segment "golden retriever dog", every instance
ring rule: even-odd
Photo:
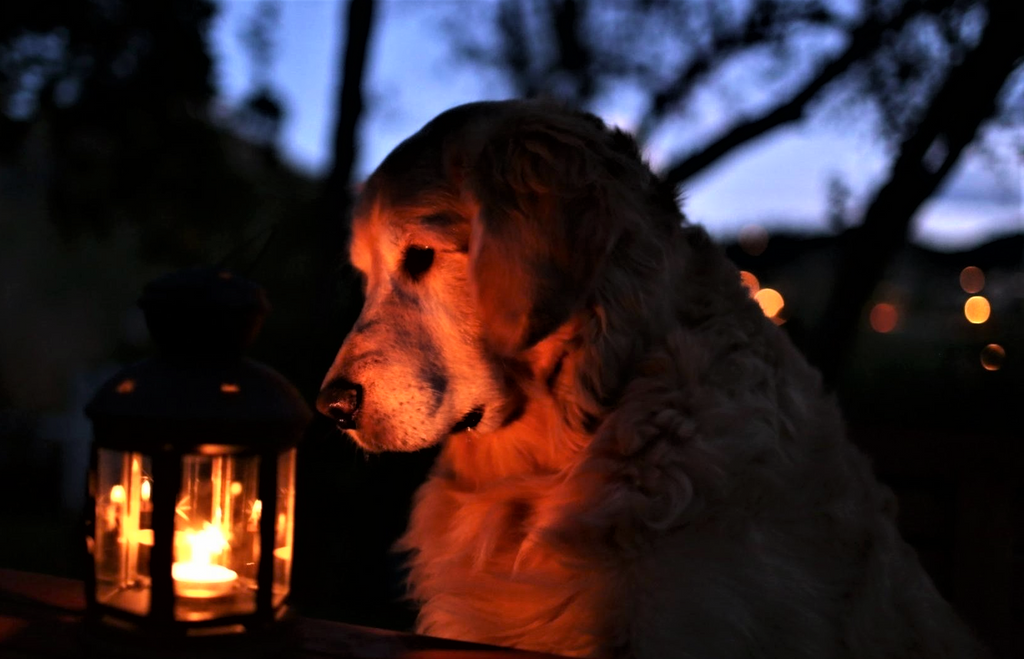
[[[689,223],[678,210],[675,193],[650,171],[632,138],[592,116],[537,102],[480,102],[447,110],[395,149],[366,182],[354,211],[349,257],[365,281],[365,305],[326,377],[317,405],[367,451],[410,451],[444,443],[430,477],[418,492],[401,548],[410,552],[410,595],[420,604],[419,633],[573,656],[652,658],[901,658],[976,657],[984,653],[938,592],[896,530],[894,496],[876,481],[867,461],[845,437],[840,414],[817,374],[749,297],[735,268],[701,228]]]

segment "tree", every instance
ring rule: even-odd
[[[1020,71],[1021,42],[1008,33],[1007,26],[1021,24],[1020,5],[1012,0],[861,0],[853,12],[823,0],[754,0],[738,4],[704,0],[648,0],[636,3],[586,4],[571,0],[502,0],[494,21],[501,45],[492,51],[464,31],[452,35],[457,54],[506,72],[512,87],[522,95],[554,97],[582,107],[598,107],[604,94],[625,88],[637,93],[637,136],[643,143],[663,139],[677,121],[694,113],[702,94],[718,97],[725,119],[711,138],[670,159],[661,174],[668,182],[679,185],[712,168],[726,156],[781,127],[802,121],[830,98],[836,106],[870,108],[877,118],[876,131],[894,152],[891,178],[876,191],[858,229],[845,238],[835,276],[836,290],[820,327],[813,328],[806,350],[833,383],[856,332],[861,311],[897,250],[905,243],[914,213],[942,182],[984,121],[1007,110],[994,101],[1014,71]],[[937,159],[934,167],[922,166],[922,159]]]
[[[825,310],[824,317],[809,348],[809,355],[823,371],[828,380],[835,380],[854,341],[861,313],[899,248],[906,243],[915,213],[943,182],[963,151],[975,138],[982,123],[991,117],[998,108],[997,99],[1007,80],[1024,58],[1024,44],[1018,31],[1024,23],[1024,6],[1018,3],[997,1],[988,6],[988,15],[980,40],[949,73],[913,130],[902,142],[888,180],[876,192],[867,207],[859,226],[843,235],[833,291]]]
[[[214,96],[212,55],[208,40],[215,4],[206,0],[170,0],[156,3],[109,0],[44,0],[0,4],[0,216],[5,236],[0,241],[0,276],[8,290],[0,299],[0,403],[36,411],[60,409],[68,403],[68,381],[112,357],[126,361],[138,356],[143,336],[126,337],[120,329],[144,282],[160,271],[185,265],[220,262],[280,217],[295,218],[310,196],[311,184],[238,136],[211,111]]]
[[[401,603],[403,586],[399,562],[389,551],[403,528],[413,491],[422,480],[433,456],[429,453],[376,456],[372,462],[348,438],[338,437],[326,417],[319,417],[311,427],[299,462],[299,477],[305,484],[297,502],[297,517],[312,511],[319,520],[329,516],[331,524],[298,526],[296,544],[303,556],[295,562],[294,587],[307,612],[357,623],[394,628],[409,628],[415,616],[409,603]],[[377,7],[374,0],[352,0],[347,4],[345,35],[338,60],[342,75],[334,107],[333,158],[303,244],[314,246],[314,257],[302,280],[317,291],[303,318],[303,361],[291,371],[297,384],[310,398],[314,397],[362,303],[358,283],[344,253],[349,233],[349,218],[354,195],[352,176],[358,156],[358,129],[365,105],[364,81]]]
[[[248,53],[251,69],[251,91],[235,113],[234,121],[236,130],[250,141],[270,148],[270,153],[274,154],[273,148],[277,142],[281,125],[285,114],[283,102],[275,91],[271,78],[271,69],[277,49],[276,32],[279,26],[281,6],[278,0],[261,0],[254,9],[245,28],[239,37]]]
[[[258,213],[258,204],[246,209],[250,188],[243,174],[227,166],[222,132],[214,124],[208,111],[214,95],[212,58],[206,41],[215,7],[209,0],[178,0],[156,3],[49,0],[36,3],[4,3],[0,16],[0,158],[14,160],[21,156],[23,140],[37,127],[49,136],[37,146],[46,149],[48,218],[68,240],[86,236],[104,237],[127,226],[139,229],[142,251],[149,260],[177,263],[214,258],[213,252],[227,250]]]

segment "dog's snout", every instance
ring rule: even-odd
[[[358,412],[362,402],[363,390],[361,385],[342,379],[336,379],[324,386],[318,396],[316,405],[320,413],[333,419],[344,429],[356,429]]]

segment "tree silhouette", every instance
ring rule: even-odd
[[[829,380],[835,380],[853,343],[861,314],[899,248],[906,243],[915,213],[943,182],[965,148],[973,142],[982,123],[996,113],[998,97],[1007,80],[1024,58],[1024,41],[1020,37],[1020,26],[1024,24],[1024,4],[998,1],[988,6],[988,16],[980,40],[949,73],[941,87],[931,98],[926,111],[900,146],[888,180],[881,186],[870,201],[859,225],[842,236],[833,291],[808,352]]]
[[[225,250],[259,214],[244,174],[228,166],[222,131],[214,124],[209,111],[213,97],[212,60],[206,40],[215,6],[207,0],[177,0],[155,3],[46,0],[36,3],[3,3],[0,18],[0,157],[11,161],[21,156],[24,139],[37,127],[49,136],[34,147],[46,149],[48,218],[69,239],[85,236],[106,236],[125,225],[139,228],[142,252],[151,260],[178,263],[213,257],[212,251]]]
[[[276,33],[279,26],[281,6],[278,0],[260,0],[239,36],[248,54],[251,70],[250,92],[235,113],[235,130],[254,143],[270,147],[270,153],[275,154],[273,148],[277,142],[281,125],[285,114],[283,102],[275,91],[271,78],[271,69],[277,50]]]
[[[840,99],[842,107],[870,107],[877,117],[876,130],[895,152],[889,180],[876,191],[860,221],[863,226],[844,239],[835,275],[836,288],[820,326],[812,330],[805,348],[830,381],[835,380],[858,328],[860,313],[899,248],[905,244],[915,211],[941,184],[984,121],[1005,110],[995,102],[1007,79],[1020,68],[1022,40],[1013,38],[1007,26],[1021,26],[1020,3],[1010,0],[861,0],[853,13],[819,0],[759,0],[740,6],[708,0],[651,0],[635,3],[588,4],[570,0],[501,0],[494,20],[501,47],[489,50],[472,31],[452,31],[455,53],[503,72],[521,95],[554,97],[582,107],[594,106],[610,90],[628,88],[639,96],[638,139],[647,142],[672,129],[673,122],[694,112],[702,92],[723,95],[722,106],[739,107],[716,135],[669,160],[661,174],[669,183],[682,184],[711,168],[728,155],[781,127],[802,121],[827,99]],[[743,102],[754,91],[770,90],[768,101]],[[748,73],[739,84],[722,81],[739,68]],[[829,39],[844,44],[839,49],[813,46]]]
[[[412,492],[422,480],[433,454],[428,453],[375,456],[371,462],[352,441],[338,435],[328,420],[321,416],[311,427],[299,459],[299,479],[304,483],[297,502],[297,519],[331,519],[330,524],[297,524],[294,591],[308,614],[391,628],[408,628],[415,617],[410,604],[402,602],[402,577],[398,559],[389,551],[404,527]],[[367,55],[372,42],[377,8],[374,0],[350,0],[345,15],[345,35],[339,54],[340,81],[334,106],[333,157],[328,175],[323,179],[313,221],[301,243],[314,257],[302,280],[315,291],[311,305],[302,311],[302,363],[292,370],[293,378],[308,397],[313,398],[361,305],[359,287],[345,255],[354,190],[352,177],[360,146],[358,130],[365,106],[364,90]]]

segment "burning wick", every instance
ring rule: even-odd
[[[185,538],[191,548],[191,556],[189,560],[176,562],[172,565],[172,577],[175,583],[175,591],[179,596],[197,598],[209,598],[223,596],[232,590],[238,577],[236,572],[220,565],[213,564],[213,557],[221,554],[229,545],[220,530],[206,521],[201,531],[185,531]]]

